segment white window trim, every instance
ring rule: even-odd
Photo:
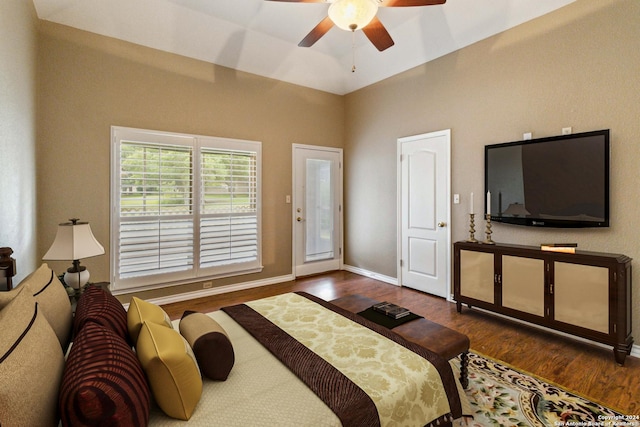
[[[167,132],[124,127],[111,126],[111,178],[110,265],[111,288],[114,294],[173,286],[205,280],[259,272],[263,270],[262,259],[262,205],[261,201],[262,189],[262,163],[261,142],[208,136]],[[143,143],[188,146],[192,148],[194,153],[193,170],[194,182],[198,181],[200,174],[200,147],[211,147],[224,150],[255,152],[257,156],[256,169],[257,182],[256,187],[257,259],[239,271],[235,266],[200,268],[199,238],[200,232],[200,190],[194,191],[192,200],[193,212],[193,230],[194,236],[193,269],[183,272],[157,274],[127,279],[117,278],[119,243],[120,203],[120,144],[122,140],[139,142]]]

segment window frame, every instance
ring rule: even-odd
[[[111,138],[110,207],[111,211],[110,232],[110,266],[111,288],[115,294],[137,290],[153,289],[195,282],[205,280],[259,272],[263,270],[262,259],[262,146],[261,141],[255,141],[141,129],[116,126],[111,126]],[[186,270],[124,278],[119,277],[120,225],[125,217],[121,217],[121,180],[120,147],[123,142],[144,144],[152,147],[173,146],[187,147],[191,152],[192,177],[191,182],[191,213],[186,215],[172,215],[172,217],[191,217],[193,233],[192,240],[192,266]],[[255,153],[255,201],[256,243],[257,253],[255,260],[239,263],[232,263],[216,267],[200,267],[201,248],[200,239],[201,222],[202,218],[201,205],[202,190],[201,161],[202,152],[207,150],[236,152],[241,153]],[[162,216],[157,216],[159,224]],[[229,212],[230,218],[234,214]]]

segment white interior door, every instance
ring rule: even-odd
[[[450,293],[450,213],[450,129],[416,136],[402,138],[398,139],[399,167],[400,228],[399,233],[399,281],[401,285],[447,298]]]
[[[342,149],[293,144],[294,190],[293,211],[293,263],[295,276],[301,276],[341,269],[342,263]]]

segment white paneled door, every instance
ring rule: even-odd
[[[450,293],[450,216],[450,130],[435,132],[398,139],[399,167],[399,201],[400,211],[398,271],[400,284],[425,292],[447,298]]]
[[[293,181],[294,186],[293,215],[293,263],[295,276],[301,276],[341,269],[342,263],[342,149],[293,144]]]

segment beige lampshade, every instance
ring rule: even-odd
[[[59,225],[55,239],[52,245],[44,256],[43,260],[78,260],[104,254],[105,252],[103,247],[94,236],[88,223],[84,222],[77,222],[77,220],[72,220],[72,222],[64,223]]]
[[[378,9],[378,2],[375,0],[337,0],[329,6],[328,14],[331,20],[339,27],[344,30],[350,31],[354,31],[362,28],[369,24],[376,14]]]

